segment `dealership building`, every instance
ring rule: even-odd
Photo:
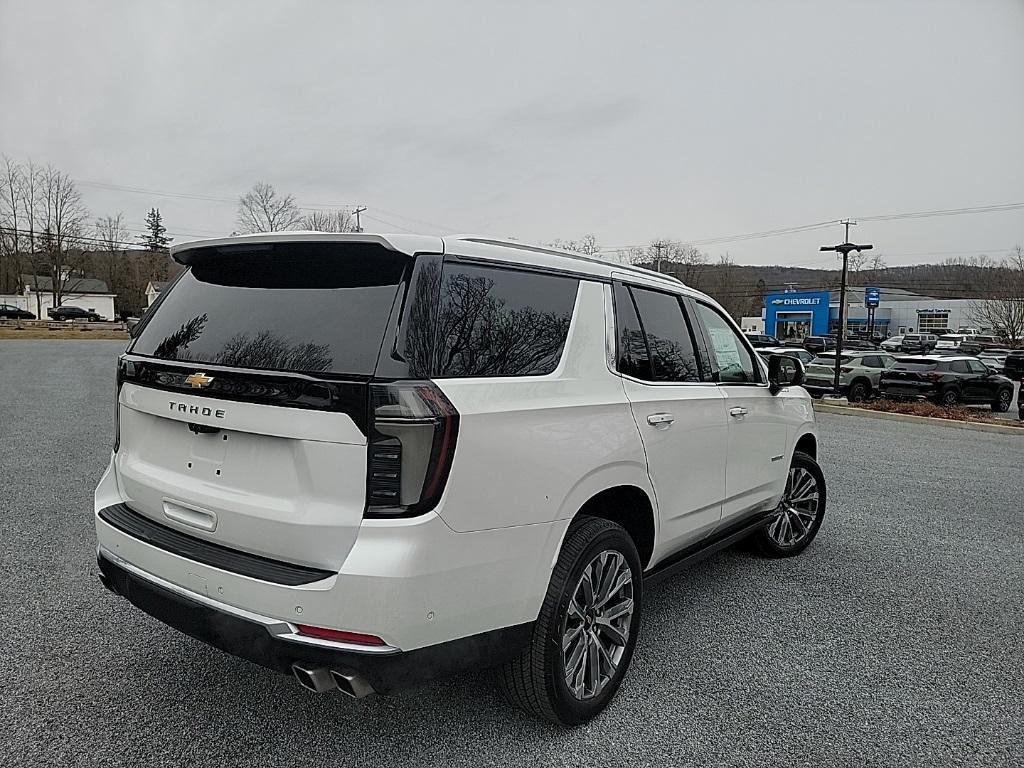
[[[939,299],[892,288],[848,288],[847,331],[867,331],[869,326],[869,310],[865,305],[865,292],[878,291],[878,304],[874,311],[874,330],[890,336],[913,332],[931,333],[971,326],[970,311],[975,299]],[[838,331],[840,291],[795,291],[766,294],[762,312],[763,332],[781,339],[826,335]]]

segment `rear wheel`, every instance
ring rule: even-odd
[[[817,462],[809,455],[798,451],[794,454],[782,499],[770,517],[766,526],[751,536],[750,543],[758,553],[768,557],[791,557],[803,551],[816,536],[823,518],[826,502],[826,488],[823,474]]]
[[[509,701],[532,715],[566,726],[582,724],[602,711],[613,697],[630,664],[637,637],[642,599],[642,567],[633,541],[620,525],[602,519],[585,516],[576,519],[568,531],[529,644],[518,657],[504,665],[498,673],[498,685]]]
[[[856,380],[851,385],[848,392],[848,400],[851,402],[860,402],[866,400],[869,396],[871,392],[870,384],[862,380]]]
[[[997,398],[991,405],[992,411],[1002,413],[1008,411],[1012,402],[1013,396],[1013,391],[1010,389],[1003,389],[998,392]]]
[[[952,407],[958,405],[960,401],[960,393],[954,388],[949,388],[942,392],[939,399],[939,405],[946,407]]]

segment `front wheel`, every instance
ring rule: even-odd
[[[814,457],[799,451],[794,454],[782,499],[770,516],[767,525],[751,536],[750,541],[755,551],[764,556],[773,558],[794,556],[800,553],[812,542],[821,526],[826,504],[826,488],[823,474]]]
[[[586,722],[602,711],[613,698],[630,664],[638,633],[642,598],[642,568],[634,543],[621,525],[602,519],[582,515],[569,528],[529,644],[518,657],[505,664],[498,673],[498,685],[508,700],[530,714],[569,727]]]
[[[1013,391],[1009,389],[1004,389],[999,392],[996,400],[991,405],[992,411],[1003,413],[1009,411],[1013,396]]]
[[[960,399],[959,394],[956,389],[951,388],[944,391],[941,395],[939,400],[939,404],[944,407],[953,407],[958,405]]]

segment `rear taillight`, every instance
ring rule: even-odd
[[[937,381],[943,378],[943,374],[938,372],[926,372],[921,374],[922,378],[929,381]]]
[[[840,371],[844,373],[849,373],[855,370],[851,367],[844,366],[840,368]]]
[[[442,495],[454,455],[459,422],[458,412],[436,385],[428,381],[402,381],[386,384],[370,384],[370,422],[369,426],[366,517],[377,518],[407,517],[424,513],[434,508]]]
[[[126,368],[131,364],[122,357],[118,359],[116,375],[115,403],[114,408],[114,435],[113,452],[118,453],[120,442],[120,431],[119,414],[120,408],[119,403],[120,391],[125,378]]]

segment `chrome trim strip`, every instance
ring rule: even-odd
[[[148,582],[197,603],[244,620],[263,625],[269,634],[280,639],[333,650],[379,655],[399,653],[400,649],[389,645],[379,646],[367,646],[307,637],[299,634],[296,626],[288,622],[268,617],[225,603],[186,589],[159,577],[144,571],[101,546],[97,546],[98,553],[119,567]]]

